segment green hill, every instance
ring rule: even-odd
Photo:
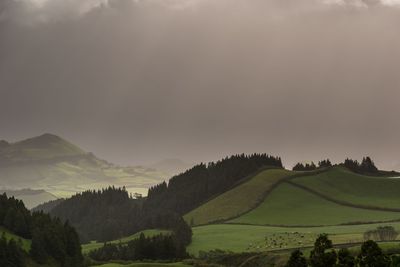
[[[400,212],[396,210],[400,207],[400,180],[382,176],[383,171],[379,173],[379,177],[368,176],[354,173],[343,167],[333,167],[311,172],[294,172],[283,170],[266,170],[253,177],[186,214],[185,218],[187,222],[193,221],[195,225],[201,225],[193,228],[193,242],[188,248],[189,252],[196,255],[201,250],[223,249],[236,252],[247,251],[267,251],[309,246],[313,244],[316,236],[321,233],[328,233],[335,244],[363,242],[363,232],[380,226],[391,225],[400,231]]]
[[[376,177],[366,176],[354,173],[342,167],[335,167],[328,171],[317,175],[307,176],[296,178],[291,182],[304,186],[321,194],[336,200],[342,201],[359,206],[398,209],[400,212],[400,199],[399,195],[400,185],[400,179],[394,179],[383,177]]]
[[[77,146],[57,136],[50,134],[43,135],[14,143],[2,141],[0,145],[0,187],[4,190],[19,190],[27,188],[44,190],[58,197],[68,197],[78,192],[91,189],[98,189],[112,185],[119,187],[126,186],[127,190],[132,193],[138,193],[146,195],[149,187],[154,185],[167,178],[167,174],[153,169],[138,166],[136,167],[121,167],[100,159],[90,153],[84,151]],[[40,203],[25,198],[27,207],[33,207]],[[52,199],[44,199],[47,201]]]
[[[200,225],[219,221],[223,221],[240,215],[250,210],[258,205],[275,185],[284,179],[297,173],[281,169],[269,169],[262,172],[249,180],[222,194],[194,210],[184,216],[185,220],[190,223],[192,222],[196,225]]]
[[[277,188],[268,195],[264,202],[255,209],[244,215],[228,222],[237,223],[265,225],[300,226],[340,225],[338,224],[362,223],[386,221],[396,220],[400,220],[400,212],[379,211],[373,210],[362,209],[344,206],[338,204],[327,200],[309,192],[287,183],[284,183]]]
[[[216,222],[223,222],[262,225],[303,226],[335,225],[342,224],[364,223],[400,220],[400,198],[398,194],[400,187],[400,180],[383,177],[375,177],[356,174],[342,167],[333,167],[311,172],[294,172],[278,169],[266,170],[253,177],[186,214],[185,218],[187,222],[191,222],[195,225],[201,225]]]

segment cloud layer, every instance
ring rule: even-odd
[[[398,168],[400,127],[399,120],[400,77],[398,73],[400,58],[399,9],[391,1],[342,1],[335,4],[310,0],[252,0],[146,1],[116,0],[105,2],[74,0],[50,0],[43,2],[4,0],[0,2],[0,121],[2,128],[0,139],[14,140],[50,131],[66,137],[103,157],[122,163],[148,162],[168,157],[177,157],[192,161],[215,159],[230,153],[264,151],[283,156],[289,165],[298,160],[309,160],[330,157],[335,160],[369,154],[388,168]]]

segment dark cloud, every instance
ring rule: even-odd
[[[281,155],[289,165],[298,160],[315,160],[328,156],[335,160],[369,154],[387,168],[399,167],[399,148],[397,137],[400,133],[398,100],[400,96],[398,68],[400,57],[399,9],[382,5],[366,8],[352,8],[348,5],[329,5],[310,0],[298,1],[253,0],[243,1],[169,1],[141,1],[115,0],[109,3],[82,5],[85,1],[65,1],[70,7],[56,3],[33,7],[31,3],[27,6],[8,0],[9,5],[0,6],[0,107],[1,139],[15,140],[47,132],[59,134],[106,158],[123,163],[149,162],[168,157],[178,157],[189,161],[212,160],[231,153],[263,151]]]

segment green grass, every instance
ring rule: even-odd
[[[136,263],[126,264],[108,263],[109,264],[99,265],[97,266],[102,267],[188,267],[191,265],[187,265],[182,263]]]
[[[264,197],[266,192],[279,181],[297,173],[280,169],[269,169],[271,170],[266,170],[260,173],[248,181],[224,193],[185,215],[184,217],[187,222],[193,221],[195,225],[200,225],[212,222],[226,220],[239,215],[255,207]]]
[[[344,206],[331,202],[313,194],[289,184],[283,183],[271,193],[260,206],[246,214],[229,222],[238,223],[265,225],[305,226],[335,225],[348,223],[377,222],[395,220],[400,220],[400,212],[395,212],[368,210],[355,208]]]
[[[297,247],[312,246],[317,236],[322,233],[327,233],[334,244],[338,244],[359,242],[363,242],[363,233],[368,230],[375,229],[379,226],[390,225],[396,228],[400,232],[400,222],[394,223],[383,223],[373,224],[351,225],[328,226],[318,227],[278,227],[250,225],[228,224],[219,224],[193,227],[193,241],[188,248],[190,254],[197,255],[199,251],[207,251],[215,249],[229,250],[234,252],[253,251],[270,251]]]
[[[326,172],[316,175],[301,177],[294,179],[293,182],[305,186],[331,198],[351,203],[357,205],[371,206],[387,208],[400,208],[400,199],[399,195],[400,189],[400,179],[394,179],[383,177],[373,177],[360,175],[340,167],[336,167]]]
[[[117,244],[122,243],[120,244],[125,244],[132,240],[139,238],[139,237],[142,232],[145,236],[150,236],[148,237],[154,236],[160,234],[168,234],[172,233],[168,230],[151,229],[142,231],[130,236],[108,242],[107,243]],[[86,244],[82,245],[82,253],[86,254],[93,250],[103,247],[104,243],[100,242],[97,242],[93,241],[93,242]]]
[[[7,240],[13,239],[18,242],[21,240],[22,246],[23,249],[28,252],[30,250],[31,244],[31,240],[25,239],[21,237],[14,234],[8,230],[1,226],[0,227],[0,235],[4,235],[2,234],[4,233]]]

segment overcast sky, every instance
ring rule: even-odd
[[[393,0],[172,0],[0,0],[0,139],[14,141],[48,132],[57,134],[110,161],[132,165],[149,163],[166,158],[179,158],[189,162],[214,160],[233,153],[265,152],[281,156],[288,167],[297,161],[317,160],[328,157],[336,161],[349,157],[372,156],[381,167],[400,170],[400,29],[400,1]]]

